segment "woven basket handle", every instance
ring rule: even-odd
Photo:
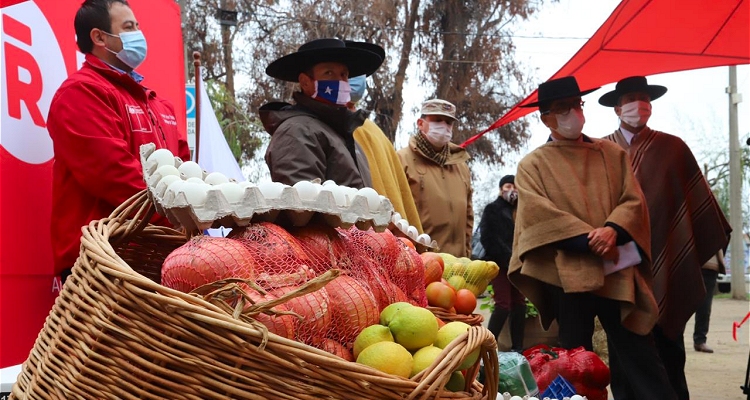
[[[153,203],[148,194],[147,189],[143,189],[125,201],[112,212],[109,217],[110,220],[117,220],[123,230],[119,236],[110,238],[111,243],[116,244],[128,238],[141,232],[149,223],[156,211]]]

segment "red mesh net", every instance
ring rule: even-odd
[[[254,302],[271,300],[298,289],[300,285],[332,268],[341,270],[341,274],[322,289],[291,299],[273,309],[277,311],[292,311],[300,316],[280,314],[260,314],[254,317],[266,326],[270,332],[314,346],[350,360],[353,342],[362,329],[379,321],[379,312],[393,302],[406,301],[419,306],[427,306],[424,287],[424,269],[420,255],[388,231],[378,233],[372,230],[362,231],[354,227],[348,230],[336,229],[326,225],[313,225],[287,230],[273,223],[261,222],[242,228],[235,228],[227,238],[215,238],[201,237],[194,239],[168,256],[163,268],[163,285],[187,292],[201,285],[228,278],[251,279],[267,292],[260,293],[246,285],[242,285]]]

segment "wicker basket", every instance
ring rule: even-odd
[[[411,379],[392,376],[360,364],[346,361],[324,351],[268,333],[261,324],[244,315],[235,318],[226,304],[194,294],[185,294],[157,284],[162,261],[173,250],[187,241],[182,232],[146,224],[155,211],[143,191],[126,202],[108,218],[96,221],[84,228],[80,257],[48,317],[13,389],[11,398],[22,399],[399,399],[495,399],[498,386],[496,340],[485,328],[474,327],[458,340],[454,341],[429,368]],[[480,351],[488,379],[484,387],[474,381],[479,363],[468,371],[466,392],[451,393],[443,389],[453,370],[476,348]]]
[[[440,307],[428,306],[427,308],[436,316],[442,320],[446,322],[460,321],[468,324],[472,326],[481,326],[485,318],[480,314],[471,314],[469,315],[452,312]]]

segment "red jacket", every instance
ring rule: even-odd
[[[54,263],[56,273],[73,266],[79,254],[81,229],[91,221],[106,217],[120,204],[145,187],[140,160],[139,149],[142,144],[154,142],[157,148],[167,148],[184,160],[189,160],[190,156],[186,138],[178,131],[176,115],[170,103],[157,97],[155,92],[138,84],[127,74],[117,72],[90,53],[81,69],[68,77],[57,91],[51,103],[47,125],[54,147],[52,224],[51,228]]]

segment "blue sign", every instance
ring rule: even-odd
[[[187,119],[196,119],[196,112],[195,85],[186,85],[186,101]]]

